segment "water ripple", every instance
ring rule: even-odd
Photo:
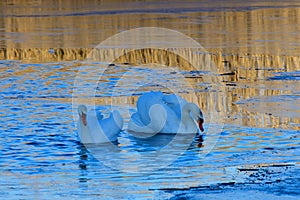
[[[152,155],[146,154],[162,148],[171,141],[172,137],[162,136],[158,139],[153,138],[147,140],[134,137],[125,131],[120,134],[119,141],[114,146],[119,150],[118,154],[113,153],[104,147],[96,147],[102,151],[104,160],[98,159],[78,141],[77,134],[73,120],[71,103],[73,83],[75,71],[70,69],[70,64],[60,63],[36,64],[22,64],[16,61],[0,62],[2,73],[0,87],[0,113],[1,117],[0,126],[0,146],[1,186],[0,196],[13,197],[17,199],[65,197],[84,198],[169,198],[175,195],[165,190],[177,190],[190,189],[211,191],[213,187],[222,188],[232,187],[232,183],[244,185],[252,183],[254,187],[266,188],[271,191],[299,195],[299,177],[294,177],[293,173],[299,173],[300,152],[299,147],[300,142],[299,131],[295,130],[252,127],[226,124],[217,143],[209,154],[203,157],[203,150],[195,140],[182,155],[162,169],[148,172],[139,171],[138,168],[148,168],[158,165],[164,165],[167,160],[159,161]],[[105,75],[99,85],[103,90],[97,90],[101,97],[112,94],[112,90],[116,90],[117,95],[119,88],[114,87],[119,80],[118,76],[124,74],[119,66],[114,73],[110,72]],[[258,97],[243,101],[239,101],[240,105],[263,101]],[[254,167],[255,171],[244,173],[238,171],[243,166]],[[130,76],[139,80],[139,69],[132,70]],[[136,93],[140,93],[157,86],[149,84]],[[123,89],[129,89],[136,86],[134,82],[128,82]],[[280,166],[276,168],[276,172],[270,172],[275,162]],[[107,110],[109,106],[101,105],[96,109]],[[295,163],[287,171],[285,163]],[[169,151],[170,155],[179,153],[175,149]],[[112,168],[114,164],[123,165],[118,168]],[[147,69],[146,73],[152,73],[154,69]],[[201,87],[208,87],[209,83],[204,85],[197,83]],[[278,96],[285,100],[287,96]],[[143,155],[146,159],[138,160]],[[296,97],[288,96],[294,101]],[[203,146],[208,144],[204,139]],[[202,73],[192,72],[192,75]],[[267,184],[274,184],[271,188]],[[123,90],[122,96],[127,93]],[[111,163],[108,167],[106,162]],[[167,76],[172,77],[174,73]]]

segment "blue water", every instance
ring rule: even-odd
[[[300,181],[300,132],[296,127],[300,124],[295,124],[287,128],[255,127],[245,126],[241,124],[226,123],[223,129],[211,151],[204,152],[212,135],[207,134],[202,144],[196,140],[190,141],[185,151],[179,153],[175,147],[169,151],[169,158],[176,154],[176,159],[168,161],[167,157],[155,157],[150,153],[161,148],[174,138],[170,136],[160,136],[146,140],[136,138],[125,130],[119,136],[118,143],[113,144],[117,151],[111,149],[106,144],[95,146],[85,146],[80,143],[77,137],[76,124],[73,119],[72,96],[74,84],[74,79],[78,70],[77,64],[71,62],[35,64],[25,64],[18,61],[0,61],[1,76],[0,89],[0,147],[1,151],[0,158],[1,175],[0,180],[0,197],[12,199],[132,199],[177,199],[187,197],[195,197],[201,193],[209,196],[221,192],[230,193],[236,191],[247,195],[249,191],[255,191],[264,197],[300,197],[299,185]],[[118,80],[117,73],[107,73],[99,84],[109,85]],[[120,109],[127,122],[129,118],[125,114],[127,108],[115,102],[115,107]],[[98,90],[97,95],[104,98],[110,94],[109,88],[103,91]],[[155,85],[147,86],[140,90],[137,94],[141,94],[144,90],[156,88]],[[96,108],[106,110],[110,105],[102,104]],[[298,95],[292,96],[286,98],[294,98],[295,102],[299,100]],[[284,75],[274,74],[275,79]],[[251,103],[250,99],[239,104]],[[290,77],[299,76],[297,72]],[[133,104],[129,109],[135,109]],[[150,73],[154,69],[147,69]],[[279,81],[271,79],[265,81]],[[253,102],[259,101],[254,98]],[[157,165],[162,168],[156,169]]]

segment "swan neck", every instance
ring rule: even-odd
[[[182,117],[182,122],[184,126],[186,131],[189,132],[193,133],[194,132],[197,130],[197,125],[194,118],[192,116],[192,109],[194,105],[195,104],[189,103],[183,106]]]
[[[183,114],[188,114],[189,115],[191,111],[191,108],[193,104],[189,103],[188,103],[184,105],[182,109],[183,110]]]
[[[190,106],[191,107],[190,103],[187,104],[183,106],[182,116],[183,122],[192,121],[193,121],[193,118],[191,116],[191,110]]]

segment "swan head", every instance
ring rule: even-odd
[[[87,124],[86,115],[87,117],[87,107],[84,105],[79,105],[78,107],[78,111],[79,117],[84,126],[88,125]]]
[[[188,103],[187,105],[191,114],[192,118],[196,121],[198,126],[202,133],[203,131],[204,133],[203,122],[204,124],[204,119],[203,114],[201,110],[196,104],[192,103]]]

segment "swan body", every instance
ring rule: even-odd
[[[78,124],[78,134],[81,142],[86,144],[93,143],[103,143],[107,142],[116,141],[119,133],[120,133],[123,126],[123,119],[119,112],[117,111],[113,111],[111,112],[109,117],[105,118],[103,118],[103,116],[100,112],[96,113],[96,110],[91,110],[87,113],[87,107],[84,105],[79,105],[78,110],[79,117]]]
[[[196,104],[187,102],[187,101],[179,96],[174,94],[170,95],[166,95],[161,92],[150,92],[144,94],[138,99],[137,104],[137,112],[132,115],[128,127],[129,132],[130,131],[150,134],[163,133],[167,134],[186,133],[199,133],[199,129],[203,132],[204,130],[202,125],[204,122],[203,115],[200,109]]]

